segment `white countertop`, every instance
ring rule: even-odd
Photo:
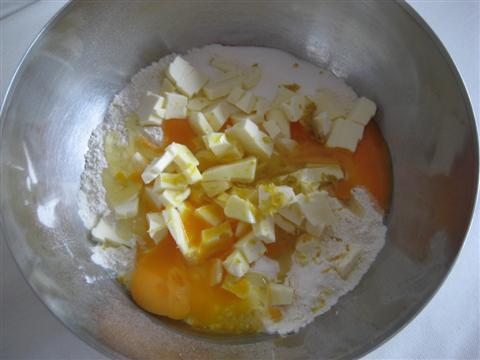
[[[368,355],[365,359],[403,359],[407,358],[480,359],[480,295],[479,239],[480,233],[480,207],[477,200],[477,211],[464,247],[456,264],[444,284],[426,308],[396,336]],[[4,243],[0,241],[0,359],[104,359],[106,358],[77,338],[62,325],[35,296],[22,277]],[[425,0],[421,1],[408,1],[433,29],[445,45],[461,73],[471,98],[477,121],[477,127],[480,127],[479,89],[480,85],[479,65],[480,61],[480,1]],[[9,82],[22,56],[43,26],[67,1],[63,0],[41,0],[18,11],[0,20],[0,99],[4,96]],[[4,11],[21,1],[0,0],[0,5]]]

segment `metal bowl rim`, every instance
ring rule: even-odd
[[[467,226],[466,226],[461,246],[451,263],[445,275],[440,281],[437,287],[421,304],[416,310],[404,316],[399,326],[394,329],[379,336],[376,343],[368,350],[354,352],[351,356],[355,358],[360,358],[377,349],[405,328],[431,301],[450,275],[452,270],[465,246],[465,242],[469,235],[476,210],[476,206],[479,196],[479,144],[478,131],[469,94],[464,81],[454,61],[439,38],[423,18],[404,0],[397,0],[396,4],[412,18],[428,35],[453,73],[459,86],[473,130],[475,168],[474,173],[475,178],[474,187],[474,197]],[[0,211],[0,238],[6,243],[10,253],[23,278],[35,295],[47,309],[62,325],[86,344],[108,357],[121,358],[126,359],[123,355],[110,348],[103,345],[89,334],[83,331],[77,331],[74,326],[56,314],[27,279],[25,269],[21,267],[4,231],[4,223],[3,212]],[[30,54],[36,47],[39,41],[47,31],[51,29],[79,0],[72,0],[63,6],[43,27],[26,50],[15,70],[6,92],[0,108],[0,140],[3,136],[3,131],[5,123],[6,111],[19,78],[23,70],[24,65]],[[3,174],[0,174],[0,187],[3,182]],[[0,193],[0,204],[3,203],[3,195]],[[3,152],[0,151],[3,163]],[[0,150],[2,146],[0,141]]]

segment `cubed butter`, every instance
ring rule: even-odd
[[[276,214],[273,218],[274,218],[274,223],[280,228],[286,232],[293,235],[296,233],[296,226],[291,222],[280,215]]]
[[[280,284],[270,283],[269,286],[270,304],[273,306],[277,306],[288,305],[292,304],[293,300],[293,296],[294,294],[293,289],[287,286]]]
[[[214,226],[220,225],[225,219],[223,209],[219,206],[215,204],[208,204],[197,208],[194,213],[198,217],[206,222],[211,225]]]
[[[348,115],[346,119],[347,120],[353,121],[361,125],[366,126],[370,120],[376,113],[376,104],[372,101],[365,97],[361,97],[355,101],[354,105],[352,109]]]
[[[273,109],[269,111],[268,110],[266,117],[267,121],[265,122],[268,123],[275,124],[278,129],[281,138],[291,138],[290,124],[287,118],[282,111],[281,111],[277,109]],[[265,128],[265,123],[264,126]]]
[[[211,80],[204,88],[203,90],[206,96],[210,100],[214,100],[226,96],[236,87],[241,85],[242,80],[241,76],[228,77],[229,78],[218,81]]]
[[[231,92],[227,98],[227,102],[235,106],[239,109],[244,113],[249,114],[253,111],[255,106],[256,98],[250,91],[244,91],[240,86],[236,86]]]
[[[179,211],[173,207],[169,207],[162,212],[163,217],[166,225],[177,246],[182,254],[189,263],[196,263],[198,260],[198,253],[195,248],[191,246],[191,245],[182,220]]]
[[[189,97],[191,97],[200,91],[207,82],[208,81],[208,77],[204,75],[197,70],[181,57],[177,56],[169,65],[166,72],[167,77],[176,84],[176,87],[184,94]]]
[[[321,112],[314,116],[312,120],[312,124],[311,124],[314,132],[318,138],[322,140],[326,140],[327,139],[332,127],[332,121],[329,117],[327,112]]]
[[[332,211],[329,204],[329,197],[327,192],[323,191],[318,191],[305,195],[300,193],[297,197],[297,201],[300,208],[307,221],[314,226],[322,226],[333,224],[335,221],[335,216]]]
[[[226,221],[216,226],[202,230],[201,235],[201,251],[204,258],[207,258],[225,250],[230,246],[231,246],[233,234],[230,223]]]
[[[242,78],[242,84],[245,89],[250,89],[254,87],[260,82],[261,78],[261,69],[259,65],[255,64],[256,65],[253,65],[248,69],[244,71],[244,75]]]
[[[165,94],[167,92],[176,92],[176,89],[174,83],[171,82],[168,78],[169,77],[165,77],[162,82],[162,84],[160,92],[161,94]]]
[[[224,192],[229,189],[232,185],[233,184],[229,181],[210,181],[206,182],[202,182],[201,185],[207,196],[211,197],[212,198]]]
[[[249,183],[254,181],[256,169],[257,161],[256,157],[249,157],[242,160],[237,161],[229,163],[224,165],[220,165],[209,168],[203,172],[203,182],[218,181],[233,181],[245,183]]]
[[[144,156],[141,153],[137,152],[136,151],[132,157],[131,165],[134,172],[141,171],[143,171],[147,165],[147,161]]]
[[[207,107],[203,111],[203,112],[207,120],[214,131],[217,131],[221,129],[231,114],[235,113],[237,111],[235,107],[225,101],[222,101]]]
[[[128,239],[124,239],[117,231],[114,225],[109,223],[102,217],[93,229],[92,228],[91,234],[93,239],[97,242],[102,244],[108,242],[117,245],[122,245],[130,247],[132,244]]]
[[[318,113],[326,112],[328,114],[328,118],[332,120],[341,117],[345,117],[346,113],[344,106],[340,102],[335,95],[330,92],[326,91],[319,91],[313,98],[314,103],[316,104],[317,112]]]
[[[187,109],[194,112],[198,112],[203,110],[206,107],[212,103],[205,97],[197,97],[195,98],[189,99],[187,107]]]
[[[177,207],[183,203],[190,195],[191,191],[188,187],[187,189],[181,190],[166,190],[161,193],[160,198],[162,202],[162,203],[166,208],[169,207]]]
[[[255,261],[252,265],[249,271],[259,274],[263,276],[268,280],[272,281],[276,280],[280,271],[280,267],[278,262],[266,256],[262,256]]]
[[[230,274],[238,278],[242,277],[249,269],[249,264],[245,258],[239,250],[234,250],[225,260],[223,263],[225,270]]]
[[[249,264],[253,262],[259,258],[266,252],[266,248],[262,242],[256,237],[252,231],[243,237],[235,243],[234,247],[240,251]]]
[[[117,219],[128,219],[134,217],[138,214],[139,201],[138,194],[128,200],[122,203],[115,205],[113,208],[116,220]]]
[[[248,119],[239,122],[227,130],[228,134],[236,139],[242,146],[247,153],[266,159],[271,157],[273,150],[273,141],[267,134],[260,130],[256,124]]]
[[[297,226],[301,226],[302,225],[305,218],[297,202],[293,203],[288,206],[279,209],[279,214]]]
[[[147,222],[149,227],[148,232],[151,239],[157,244],[164,240],[168,234],[168,229],[166,225],[161,212],[157,212],[153,213],[147,213]]]
[[[292,96],[289,100],[281,104],[281,108],[283,112],[290,122],[297,122],[303,115],[305,109],[306,103],[305,95],[297,95]]]
[[[271,102],[262,97],[257,97],[256,100],[254,109],[256,114],[257,115],[263,117],[264,117],[266,113],[270,110],[271,106]]]
[[[364,126],[357,123],[343,118],[338,118],[333,122],[333,126],[326,143],[327,147],[337,147],[346,149],[355,152],[358,142],[362,139]]]
[[[276,122],[271,120],[266,120],[268,121],[263,122],[262,126],[269,136],[274,140],[281,135],[281,130],[277,123]]]
[[[167,92],[165,94],[166,98],[165,113],[165,120],[172,119],[183,119],[187,117],[187,111],[188,97],[179,94]]]
[[[294,192],[292,188],[288,186],[283,185],[279,186],[270,183],[268,184],[263,184],[258,187],[258,204],[260,211],[264,214],[268,214],[272,215],[276,213],[280,209],[291,204],[292,202],[296,201],[296,197]]]
[[[280,104],[287,102],[294,96],[297,94],[283,86],[279,86],[275,97],[273,103],[274,106],[280,106]]]
[[[268,216],[262,218],[256,223],[252,225],[253,230],[253,234],[254,234],[256,238],[262,241],[267,244],[274,243],[276,239],[275,234],[275,224],[272,216]]]
[[[226,216],[235,219],[248,223],[252,224],[256,222],[255,212],[256,212],[255,208],[251,202],[243,199],[236,195],[230,196],[225,205],[224,212]]]
[[[233,114],[230,117],[235,124],[236,124],[245,120],[249,120],[253,122],[258,125],[264,122],[264,116],[253,113],[251,114],[246,114],[242,112],[237,112]]]
[[[221,283],[222,281],[223,275],[223,271],[222,262],[219,258],[215,258],[210,260],[209,265],[209,285],[211,286],[215,286]]]
[[[168,189],[175,190],[185,190],[188,186],[188,182],[183,174],[171,173],[161,173],[156,179],[154,185],[154,190],[158,192]]]
[[[213,132],[213,130],[205,116],[202,112],[198,112],[194,111],[189,114],[188,118],[189,124],[192,129],[196,134],[201,136],[209,134]]]
[[[214,56],[210,61],[210,65],[215,68],[223,72],[233,72],[238,70],[239,66],[226,59],[222,57],[216,56]]]
[[[164,97],[158,95],[152,92],[147,91],[141,99],[139,106],[137,110],[137,114],[139,119],[139,124],[143,126],[154,125],[161,125],[162,121],[165,117],[165,109],[163,108],[165,100]]]

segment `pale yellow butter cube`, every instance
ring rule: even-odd
[[[201,235],[201,252],[204,258],[207,258],[225,250],[230,246],[231,246],[233,234],[230,223],[228,222],[224,222],[219,225],[209,228],[202,230]]]
[[[328,137],[326,144],[329,147],[337,147],[346,149],[355,152],[358,142],[362,139],[364,127],[357,123],[343,118],[339,118],[334,121],[332,129]]]
[[[280,106],[280,104],[287,102],[294,96],[297,94],[283,86],[280,86],[278,89],[275,97],[273,103],[274,106]]]
[[[165,109],[163,108],[165,100],[164,97],[161,96],[149,91],[147,91],[141,99],[139,106],[137,109],[137,113],[139,120],[139,124],[142,126],[157,125],[161,125],[162,121],[165,117]]]
[[[203,172],[203,182],[218,181],[233,181],[247,183],[254,181],[256,169],[257,161],[256,157],[249,157],[242,160],[237,161],[229,163],[230,164],[220,165],[209,168]]]
[[[138,194],[128,200],[122,203],[115,205],[113,208],[116,220],[117,219],[128,219],[134,217],[138,214],[139,201]]]
[[[128,239],[124,239],[118,232],[114,225],[108,222],[105,218],[101,218],[94,228],[92,229],[91,233],[93,240],[99,243],[103,244],[107,242],[117,245],[121,245],[130,247],[132,245]]]
[[[276,214],[273,218],[274,218],[274,223],[280,228],[286,232],[293,235],[296,234],[296,226],[291,222],[280,215]]]
[[[223,271],[222,262],[219,258],[215,258],[210,261],[209,266],[209,284],[210,286],[214,286],[220,284],[222,281],[223,275]]]
[[[161,212],[155,213],[147,213],[147,222],[149,227],[148,232],[151,239],[157,244],[164,240],[168,234],[168,229],[166,225]]]
[[[178,247],[180,251],[187,261],[192,264],[196,263],[198,260],[198,254],[197,250],[193,247],[191,245],[182,220],[179,211],[173,207],[169,207],[162,212],[163,217],[166,225],[171,235]]]
[[[195,210],[194,214],[212,226],[216,226],[221,224],[225,220],[223,209],[219,206],[215,204],[208,204],[200,207]]]
[[[248,223],[252,224],[256,222],[255,212],[256,212],[255,208],[251,202],[243,199],[236,195],[231,195],[228,199],[225,205],[224,212],[226,216],[235,219]]]
[[[160,198],[163,204],[166,208],[169,207],[177,207],[183,203],[190,195],[191,190],[188,188],[184,190],[165,190],[160,196]]]
[[[297,201],[301,210],[303,214],[310,224],[316,227],[323,225],[323,226],[333,224],[335,221],[335,216],[329,204],[328,195],[325,191],[317,191],[307,195],[301,194],[297,195]]]
[[[167,92],[165,94],[166,98],[165,113],[165,120],[172,119],[182,119],[186,118],[187,114],[187,110],[188,98],[180,94]]]
[[[200,112],[191,112],[188,118],[189,124],[193,131],[198,135],[205,135],[209,134],[213,132],[213,130],[206,118],[204,114]]]
[[[285,285],[279,284],[270,283],[269,286],[270,304],[273,306],[277,306],[288,305],[292,304],[293,300],[293,296],[294,294],[293,289]]]
[[[340,117],[344,117],[346,114],[345,108],[340,102],[335,95],[330,92],[326,91],[321,91],[316,94],[313,98],[317,108],[317,113],[325,112],[328,114],[328,118],[332,120]]]
[[[355,101],[354,105],[352,109],[348,115],[346,119],[357,123],[361,125],[366,126],[370,120],[375,114],[377,108],[375,103],[369,99],[364,97],[361,97]]]
[[[167,69],[166,74],[170,80],[172,80],[176,85],[176,86],[181,92],[189,97],[191,97],[200,91],[207,82],[209,78],[197,70],[181,57],[177,56],[169,65]]]
[[[281,104],[281,108],[284,113],[290,122],[297,122],[303,115],[305,109],[306,103],[305,96],[301,95],[295,95],[286,102]]]
[[[267,244],[274,243],[276,239],[275,234],[275,224],[272,216],[268,216],[261,219],[256,223],[252,225],[253,229],[253,233],[257,239],[262,241]]]
[[[160,91],[161,94],[165,94],[167,92],[175,92],[176,90],[174,83],[169,80],[168,77],[165,77],[162,82],[162,85]]]
[[[240,251],[246,259],[248,263],[252,263],[259,258],[266,252],[266,248],[262,242],[256,237],[253,231],[243,237],[235,243],[234,247]]]
[[[278,186],[271,184],[263,184],[258,187],[258,206],[261,212],[265,214],[272,214],[276,213],[280,209],[291,204],[292,202],[296,201],[296,197],[294,192],[292,188],[284,185]]]
[[[158,192],[168,189],[177,190],[185,190],[188,186],[188,182],[186,178],[183,174],[171,173],[161,173],[156,179],[154,185],[154,190]]]
[[[206,107],[212,103],[206,98],[204,97],[197,97],[195,98],[189,99],[187,106],[187,109],[194,112],[198,112],[205,108]]]
[[[273,109],[269,111],[268,112],[266,116],[267,122],[265,123],[270,123],[275,124],[282,138],[291,138],[290,124],[287,118],[282,111],[281,111],[277,109]]]
[[[201,185],[207,196],[212,197],[212,198],[224,192],[229,189],[232,185],[232,183],[228,181],[210,181],[208,182],[202,182]]]
[[[322,140],[328,139],[327,138],[331,131],[332,127],[332,121],[329,117],[327,112],[322,112],[316,115],[315,115],[313,119],[312,120],[312,127],[317,137],[318,137]]]
[[[162,156],[155,158],[144,170],[141,176],[144,183],[148,184],[152,181],[157,177],[164,171],[166,167],[172,163],[174,159],[174,155],[170,153],[165,152]]]
[[[230,274],[238,278],[243,276],[249,269],[249,264],[245,258],[239,250],[234,250],[226,259],[223,263],[225,270]]]
[[[225,79],[218,81],[211,80],[203,89],[206,96],[209,100],[214,100],[226,96],[236,87],[240,86],[242,81],[242,76],[232,76],[234,77],[229,77]]]
[[[244,75],[242,78],[242,84],[245,89],[250,89],[254,87],[260,82],[261,78],[261,71],[260,66],[256,65],[253,65],[248,69],[244,71]]]
[[[235,107],[225,101],[222,101],[205,108],[203,112],[213,130],[216,131],[220,130],[227,120],[228,120],[229,116],[237,111]]]
[[[260,130],[256,124],[248,119],[239,122],[227,130],[227,133],[239,141],[242,146],[247,153],[258,156],[264,159],[267,159],[271,157],[273,150],[273,141],[267,134]]]

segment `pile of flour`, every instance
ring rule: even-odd
[[[385,242],[386,227],[383,223],[383,217],[372,201],[368,192],[361,188],[357,188],[352,191],[357,208],[355,212],[343,206],[334,198],[330,198],[330,204],[336,216],[336,221],[329,231],[324,232],[322,239],[309,237],[307,241],[299,241],[293,254],[291,268],[286,277],[285,284],[293,288],[294,292],[294,303],[283,308],[283,319],[275,323],[268,319],[264,323],[267,332],[285,334],[296,331],[309,323],[317,316],[329,310],[338,300],[342,296],[353,289],[359,282],[375,259]],[[352,244],[361,245],[361,254],[353,270],[344,281],[332,267],[334,262],[330,260],[345,251],[346,246]]]
[[[337,224],[333,227],[331,236],[323,240],[321,254],[317,261],[303,266],[294,259],[291,269],[286,278],[285,282],[295,290],[295,303],[286,308],[283,320],[277,323],[265,323],[266,331],[284,334],[298,329],[308,323],[317,315],[328,310],[342,295],[354,288],[371,264],[384,243],[385,228],[382,223],[382,215],[376,211],[366,191],[357,188],[354,194],[359,204],[364,210],[364,214],[360,217],[336,204],[338,219]],[[320,90],[327,90],[336,95],[338,101],[349,111],[357,96],[350,87],[330,73],[279,50],[259,47],[229,47],[218,45],[210,45],[199,49],[193,49],[183,56],[190,63],[211,78],[220,76],[209,64],[212,57],[218,56],[245,67],[257,64],[261,67],[262,76],[260,83],[251,91],[256,95],[272,100],[277,92],[278,86],[288,84],[300,84],[299,94],[313,94]],[[138,72],[131,81],[113,100],[102,123],[92,133],[85,158],[85,169],[82,175],[79,197],[79,213],[87,229],[93,228],[101,217],[110,214],[105,198],[105,191],[102,181],[102,172],[107,165],[103,149],[104,138],[107,133],[114,130],[119,132],[127,143],[127,135],[124,121],[127,115],[135,111],[139,105],[139,100],[147,89],[159,93],[166,68],[177,54],[170,54]],[[342,246],[351,241],[363,245],[364,251],[358,265],[346,282],[333,271],[323,272],[328,265],[328,257],[336,251],[338,246]],[[131,269],[135,258],[135,249],[106,247],[98,245],[93,248],[92,261],[118,274]],[[162,142],[162,132],[160,127],[149,127],[145,135],[155,142]],[[326,289],[330,295],[325,298],[325,304],[317,311],[312,311],[320,293]],[[336,240],[336,236],[344,240],[342,245]]]

